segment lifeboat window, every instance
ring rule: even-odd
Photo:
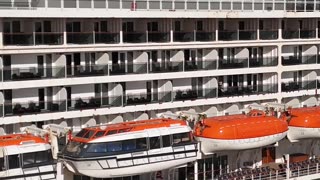
[[[117,132],[117,130],[109,130],[106,135],[110,135],[118,133]]]
[[[94,138],[102,137],[104,135],[105,131],[99,131],[94,135],[93,139]]]
[[[150,149],[156,149],[160,148],[160,137],[152,137],[149,139],[150,143]]]
[[[19,155],[11,155],[9,156],[8,157],[9,165],[9,169],[13,169],[20,168],[19,161],[20,163],[19,158],[20,160]]]
[[[130,131],[130,128],[125,128],[127,129],[122,129],[118,130],[118,133],[121,133]]]
[[[77,135],[76,133],[76,137],[82,137],[86,134],[88,130],[84,129],[82,129]]]
[[[88,131],[87,132],[83,137],[84,138],[88,138],[88,139],[93,136],[93,134],[96,132],[92,130]]]
[[[138,138],[140,139],[136,139],[136,147],[138,148],[135,148],[139,150],[142,149],[146,149],[147,147],[147,142],[146,138]]]
[[[110,142],[112,143],[108,143],[107,146],[107,151],[110,152],[122,151],[122,142]]]
[[[107,144],[105,143],[98,143],[94,144],[89,144],[89,148],[88,148],[87,152],[92,153],[106,153],[107,151]]]
[[[23,163],[23,167],[29,167],[36,165],[34,164],[47,163],[52,161],[52,157],[51,150],[46,150],[48,151],[43,151],[28,153],[22,154]]]
[[[28,165],[36,163],[35,162],[35,153],[27,153],[23,154],[23,166],[27,166]]]
[[[189,133],[181,133],[177,134],[173,134],[173,144],[177,144],[182,143],[190,142],[190,138]]]
[[[136,140],[125,140],[127,141],[123,141],[123,143],[122,147],[124,151],[135,150],[136,148]]]
[[[162,147],[167,147],[171,146],[171,142],[170,135],[165,135],[167,136],[162,136]]]
[[[4,162],[4,158],[0,158],[0,171],[4,171],[5,169]]]

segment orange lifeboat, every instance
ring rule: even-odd
[[[34,135],[30,134],[12,134],[0,136],[0,169],[1,167],[0,175],[1,179],[30,179],[34,178],[37,179],[41,179],[41,177],[55,178],[56,174],[55,168],[56,164],[53,159],[51,153],[51,147],[49,143],[44,139]],[[41,171],[38,170],[41,169]]]
[[[109,178],[135,175],[159,171],[183,165],[196,160],[197,152],[197,143],[193,138],[191,128],[187,125],[185,121],[180,120],[162,119],[155,119],[151,120],[147,120],[114,124],[103,126],[91,127],[82,129],[69,143],[62,152],[61,158],[68,169],[72,172],[81,174],[97,178]]]
[[[208,118],[201,121],[196,125],[194,134],[196,138],[201,142],[201,149],[205,154],[212,153],[217,151],[232,150],[239,150],[256,148],[261,147],[275,143],[284,138],[287,134],[288,126],[286,121],[275,117],[266,115],[265,112],[258,110],[252,110],[246,115],[234,115],[219,117]]]
[[[320,107],[307,107],[303,108],[295,108],[291,109],[290,114],[289,123],[288,139],[292,142],[298,141],[302,139],[315,138],[320,138]]]

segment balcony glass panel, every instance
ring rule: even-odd
[[[213,32],[201,32],[197,31],[196,34],[195,40],[198,41],[214,41],[215,39],[215,33]]]
[[[94,0],[94,8],[106,8],[106,1],[104,0]]]
[[[149,93],[143,92],[145,93],[141,93],[129,94],[125,95],[125,104],[123,105],[131,105],[148,104],[154,102],[159,102],[158,99],[158,93]]]
[[[249,59],[249,66],[250,68],[259,67],[263,67],[276,66],[278,63],[278,57],[265,57],[261,58],[255,58],[255,59],[253,58]]]
[[[169,42],[170,40],[170,33],[168,32],[148,32],[148,42]]]
[[[281,83],[281,88],[282,92],[288,92],[292,91],[305,90],[316,89],[317,87],[317,82],[316,80],[312,80],[310,81],[295,81],[297,82],[293,81],[289,82]]]
[[[149,0],[149,9],[160,9],[160,1],[153,0]]]
[[[30,67],[28,68],[17,68],[7,69],[3,69],[3,80],[6,81],[11,81],[28,80],[45,79],[56,78],[60,78],[65,77],[65,68],[63,67],[50,67],[42,68],[34,67]]]
[[[250,31],[243,30],[239,31],[239,40],[253,40],[257,39],[257,35],[256,31]]]
[[[286,57],[282,57],[282,64],[285,65],[291,65],[308,64],[316,64],[317,62],[317,56],[315,55],[311,55],[307,56],[302,56],[301,58],[292,56]]]
[[[14,3],[14,7],[24,8],[28,8],[29,7],[29,3],[28,0],[15,0]]]
[[[147,62],[138,62],[136,63],[128,63],[127,65],[128,71],[127,69],[127,74],[142,74],[147,73]]]
[[[194,41],[195,37],[194,38],[195,34],[194,32],[174,32],[174,35],[173,40],[176,42],[187,42]]]
[[[0,2],[0,8],[8,8],[12,7],[12,5],[11,0],[3,0],[1,1]]]
[[[316,36],[316,31],[314,30],[300,30],[300,38],[305,39],[311,38],[315,38]]]
[[[91,32],[68,32],[67,35],[67,43],[70,44],[93,44],[94,40],[93,39],[93,33]]]
[[[123,35],[123,42],[130,43],[145,43],[146,41],[146,33],[144,32],[124,32]]]
[[[136,0],[136,8],[139,9],[147,9],[147,1],[145,0]]]
[[[218,34],[218,40],[223,41],[229,41],[238,40],[238,32],[236,31],[219,31]]]
[[[213,10],[220,10],[220,2],[211,2],[210,0],[210,9]]]
[[[119,9],[120,7],[120,1],[116,0],[110,0],[106,1],[108,2],[108,8],[113,9]]]
[[[172,5],[172,1],[168,1],[164,0],[163,2],[162,0],[162,9],[172,10],[173,9]]]
[[[63,33],[54,32],[50,32],[40,33],[36,32],[38,33],[35,33],[35,44],[38,45],[59,45],[63,44]]]
[[[38,0],[36,1],[31,1],[31,7],[38,7],[42,8],[45,7],[45,0]]]
[[[4,116],[24,115],[29,114],[36,114],[54,112],[62,112],[66,111],[66,101],[53,101],[39,102],[35,102],[31,101],[29,102],[22,102],[8,103],[4,103]]]
[[[48,3],[48,7],[51,8],[60,8],[61,6],[61,0],[50,0],[46,3]]]
[[[299,37],[299,31],[297,30],[294,31],[290,30],[283,30],[282,35],[283,39],[298,39]]]
[[[120,34],[118,33],[101,32],[100,32],[95,32],[95,43],[101,43],[106,44],[119,43],[120,39]]]
[[[76,2],[76,0],[65,0],[63,1],[64,3],[64,8],[76,8],[77,7]]]
[[[82,77],[95,76],[99,76],[108,75],[108,65],[87,65],[82,66],[67,66],[67,71],[69,72],[73,72],[68,74],[68,77],[74,76],[75,77]]]
[[[219,87],[218,92],[218,97],[228,97],[237,96],[250,95],[254,95],[272,93],[276,93],[277,91],[277,84],[266,84],[264,85],[257,85],[239,86],[224,87]]]
[[[3,36],[4,39],[3,40],[4,45],[18,45],[25,46],[34,45],[33,38],[33,33],[4,33]]]
[[[91,8],[91,1],[83,0],[78,0],[79,2],[79,8]]]
[[[263,40],[267,40],[278,39],[278,30],[260,30],[259,33],[260,38],[259,36],[259,38]]]
[[[219,62],[218,69],[228,69],[243,68],[247,68],[248,66],[248,59],[234,59],[230,60],[220,59]]]
[[[199,10],[208,10],[209,6],[209,1],[205,2],[206,1],[203,2],[199,1],[198,6],[199,6]]]

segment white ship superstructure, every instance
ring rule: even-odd
[[[296,107],[312,106],[319,105],[318,91],[320,75],[319,43],[320,11],[320,2],[316,0],[187,0],[9,0],[1,0],[0,8],[0,125],[8,133],[17,133],[22,126],[35,124],[39,127],[48,124],[67,123],[75,132],[86,126],[155,118],[158,113],[185,111],[196,113],[204,112],[209,117],[242,113],[249,104],[277,102]],[[199,179],[205,175],[204,170],[209,171],[207,178],[219,177],[238,168],[259,166],[266,162],[283,162],[283,153],[288,151],[277,147],[291,148],[290,153],[318,154],[317,141],[308,139],[292,144],[286,140],[271,146],[245,151],[216,153],[212,155],[200,157],[194,166],[190,164],[167,173],[170,178],[187,176],[189,172]],[[264,154],[276,153],[276,157],[262,162]],[[255,163],[250,162],[251,154],[255,154]],[[145,179],[157,177],[151,175]]]

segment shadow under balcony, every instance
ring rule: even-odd
[[[218,92],[218,97],[229,97],[236,96],[253,95],[266,94],[273,93],[277,93],[277,84],[267,84],[263,85],[255,85],[239,86],[221,87],[219,87]]]
[[[218,69],[231,69],[244,68],[248,68],[248,59],[246,58],[244,59],[229,59],[231,60],[220,59],[218,65]]]
[[[17,68],[7,69],[3,69],[3,81],[17,81],[32,80],[43,79],[60,78],[64,78],[65,76],[65,67],[52,67],[42,68],[34,67],[30,67],[28,68]]]
[[[278,30],[259,30],[259,39],[264,40],[271,40],[278,39]]]
[[[254,58],[249,58],[249,68],[263,67],[267,67],[276,66],[278,63],[278,58],[277,56],[275,57],[270,57]]]

